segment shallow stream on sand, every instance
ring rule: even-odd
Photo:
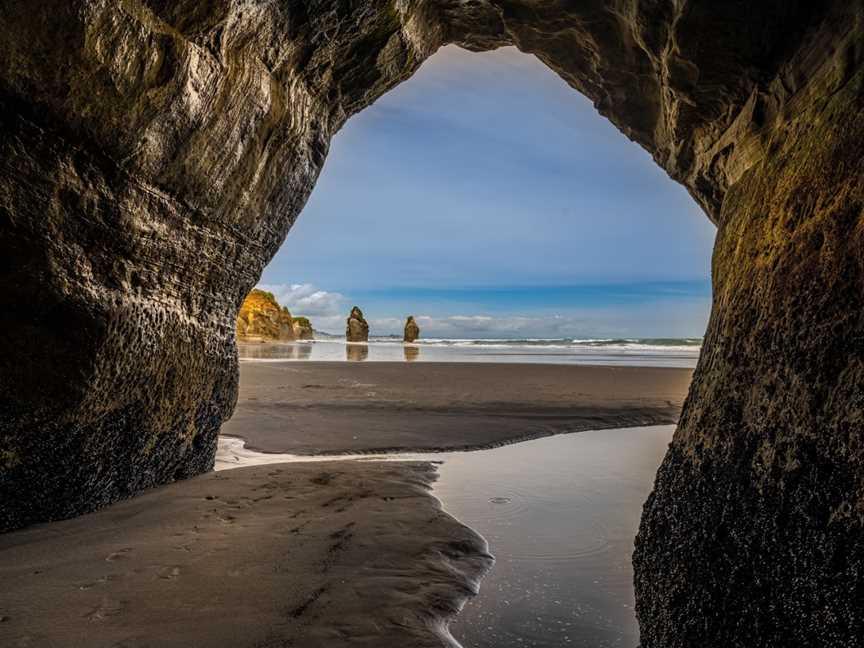
[[[466,648],[495,648],[529,646],[533,648],[637,646],[638,630],[634,616],[631,556],[642,507],[652,488],[654,476],[674,431],[674,425],[587,432],[550,437],[484,451],[434,454],[388,455],[387,459],[443,461],[434,491],[447,512],[486,537],[497,562],[482,582],[480,595],[468,603],[449,631]],[[216,468],[309,459],[282,455],[264,455],[244,449],[239,439],[222,439]]]

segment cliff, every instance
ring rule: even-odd
[[[245,299],[237,316],[236,329],[238,339],[257,339],[287,341],[293,340],[297,338],[294,327],[294,321],[288,309],[280,306],[272,293],[253,289]]]
[[[309,319],[305,317],[293,317],[287,308],[280,305],[272,293],[257,289],[253,289],[244,300],[239,311],[236,322],[236,333],[239,340],[264,340],[277,341],[310,340],[314,339],[314,330]]]

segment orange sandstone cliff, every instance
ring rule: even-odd
[[[253,289],[243,302],[236,323],[236,329],[238,340],[251,340],[255,339],[266,340],[289,341],[300,339],[311,339],[315,336],[308,318],[294,318],[286,307],[281,307],[272,293],[257,289]]]

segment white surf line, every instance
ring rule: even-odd
[[[219,436],[214,471],[220,471],[252,466],[267,465],[285,463],[296,463],[338,461],[350,460],[355,461],[371,460],[376,461],[425,461],[435,463],[443,459],[440,455],[435,459],[430,459],[430,454],[407,453],[318,455],[301,455],[259,452],[246,448],[246,443],[244,439],[235,437]]]

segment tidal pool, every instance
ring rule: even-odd
[[[465,648],[492,648],[527,646],[534,648],[637,646],[639,639],[634,610],[631,557],[643,505],[652,488],[654,477],[674,431],[674,425],[595,431],[551,437],[485,451],[447,455],[434,491],[448,512],[486,537],[497,563],[481,583],[480,595],[468,603],[449,630]]]

